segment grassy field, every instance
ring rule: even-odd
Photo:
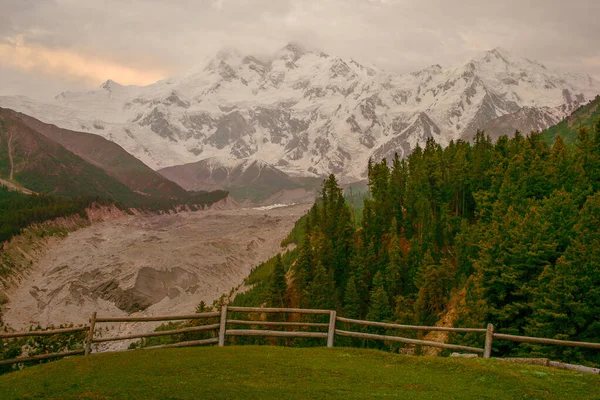
[[[43,398],[68,399],[246,399],[354,399],[377,398],[422,399],[600,399],[600,377],[594,375],[530,366],[506,364],[491,360],[421,357],[397,355],[377,351],[342,348],[293,348],[261,346],[220,347],[178,349],[142,350],[123,353],[110,353],[66,359],[0,376],[0,399]]]

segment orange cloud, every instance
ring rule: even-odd
[[[580,57],[581,61],[587,66],[595,67],[599,67],[600,65],[600,56],[593,56],[589,57]]]
[[[84,56],[71,50],[61,49],[53,49],[35,44],[25,44],[21,38],[13,38],[10,43],[0,42],[0,65],[28,71],[35,71],[56,76],[82,79],[87,81],[91,84],[98,84],[108,79],[112,79],[124,85],[148,85],[166,77],[167,71],[159,69],[141,69],[119,64],[112,61]]]

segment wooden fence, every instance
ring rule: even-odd
[[[209,344],[225,345],[226,337],[243,336],[316,338],[326,339],[326,347],[333,347],[335,335],[346,337],[397,342],[480,354],[484,358],[490,358],[494,339],[520,342],[600,349],[600,343],[570,341],[495,333],[493,324],[487,324],[487,329],[479,328],[460,328],[406,325],[351,319],[337,316],[336,311],[312,309],[243,307],[223,306],[220,312],[209,312],[186,315],[146,317],[99,317],[95,311],[91,316],[88,325],[74,328],[10,333],[0,333],[0,340],[22,337],[47,336],[67,333],[88,332],[83,344],[83,349],[4,360],[0,360],[0,366],[77,355],[89,355],[92,351],[92,345],[106,342],[173,335],[192,332],[215,331],[215,338],[181,342],[144,348],[182,347]],[[485,334],[485,346],[481,348],[388,335],[377,334],[337,329],[336,322],[352,325],[383,328],[391,330],[436,331]],[[178,321],[207,319],[219,317],[219,323],[163,331],[108,337],[96,337],[96,325],[101,323]],[[228,319],[228,313],[260,313],[307,314],[328,315],[328,323],[294,321],[276,321]],[[262,329],[230,329],[230,325],[245,326],[318,328],[322,331],[293,331]]]

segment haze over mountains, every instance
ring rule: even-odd
[[[113,141],[154,169],[201,161],[212,158],[228,165],[269,164],[292,176],[318,176],[333,172],[346,181],[364,178],[368,158],[390,157],[396,152],[404,156],[431,137],[444,146],[454,139],[471,139],[477,129],[483,129],[493,137],[512,133],[516,129],[526,132],[543,129],[558,122],[576,108],[600,94],[600,83],[587,75],[551,71],[538,62],[517,57],[500,48],[485,52],[462,64],[446,68],[434,65],[412,74],[394,75],[373,67],[290,44],[267,59],[244,54],[235,50],[221,51],[204,66],[181,77],[164,80],[145,87],[123,86],[110,80],[94,91],[79,93],[66,92],[59,95],[53,104],[45,104],[23,97],[0,97],[0,105],[12,108],[63,128],[94,133]]]

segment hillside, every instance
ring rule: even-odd
[[[96,197],[119,202],[125,206],[155,209],[168,209],[181,204],[198,205],[211,204],[226,197],[227,191],[202,192],[188,192],[150,169],[116,145],[95,135],[62,130],[42,123],[12,110],[0,108],[0,178],[11,185],[38,193],[70,197]],[[64,142],[73,152],[62,146],[59,142]]]
[[[60,195],[71,197],[86,196],[98,196],[127,203],[138,196],[125,185],[109,175],[99,167],[88,163],[84,160],[25,124],[17,113],[11,110],[0,108],[0,120],[2,124],[0,131],[0,177],[9,181],[14,181],[28,189],[41,193]]]
[[[542,131],[542,137],[550,143],[553,143],[559,135],[561,136],[566,143],[574,143],[577,136],[578,130],[582,127],[587,127],[591,133],[593,132],[597,124],[600,123],[600,96],[598,96],[588,103],[577,108],[572,114],[565,118],[557,124],[550,127]]]
[[[368,159],[392,158],[395,151],[404,157],[431,138],[444,146],[460,138],[471,140],[478,129],[483,128],[493,137],[514,133],[516,128],[526,133],[548,127],[600,93],[600,83],[587,75],[554,71],[535,61],[519,57],[499,48],[481,53],[464,62],[449,66],[434,65],[409,74],[398,75],[345,58],[291,44],[264,58],[231,49],[221,51],[204,64],[180,76],[163,80],[144,87],[124,86],[109,80],[96,90],[85,92],[63,92],[48,104],[21,97],[0,97],[0,105],[12,108],[63,128],[94,133],[113,141],[154,169],[190,163],[215,157],[232,161],[257,160],[274,166],[291,176],[322,176],[334,172],[343,182],[364,179]]]
[[[511,365],[492,360],[439,358],[404,356],[375,351],[344,348],[325,349],[321,348],[306,349],[262,346],[221,347],[149,350],[120,353],[107,353],[85,357],[74,357],[0,376],[0,389],[4,400],[23,398],[45,398],[78,399],[82,398],[207,399],[256,399],[260,398],[301,399],[358,399],[388,397],[406,399],[511,399],[524,398],[547,399],[596,399],[600,383],[597,376],[524,365]]]
[[[301,200],[307,197],[307,192],[314,192],[321,180],[314,178],[294,178],[272,165],[256,160],[248,160],[234,161],[226,159],[210,158],[198,162],[169,167],[158,170],[159,173],[188,190],[213,190],[220,189],[227,190],[235,200],[260,202],[273,196],[286,196],[290,202],[295,201],[294,191],[299,191]]]
[[[165,178],[128,153],[120,146],[98,135],[82,132],[77,132],[59,128],[54,125],[46,124],[34,118],[19,112],[16,116],[27,126],[61,145],[84,160],[93,165],[98,166],[132,190],[143,194],[160,197],[185,199],[188,195],[186,191],[175,183]]]

